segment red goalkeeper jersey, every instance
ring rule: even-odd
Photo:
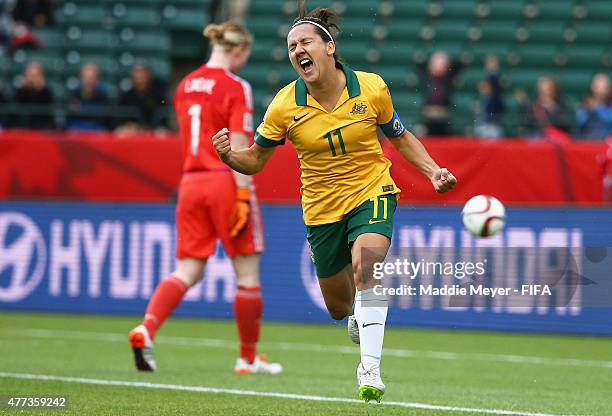
[[[213,147],[211,139],[213,135],[226,126],[233,133],[243,133],[252,136],[253,132],[253,98],[250,84],[246,81],[224,69],[203,66],[187,75],[179,84],[175,93],[174,102],[184,154],[183,172],[203,171],[229,170],[228,166],[220,161]]]

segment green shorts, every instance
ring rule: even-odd
[[[393,228],[393,217],[397,204],[397,195],[389,194],[372,198],[349,212],[339,221],[333,223],[311,226],[307,226],[307,238],[310,245],[313,260],[318,278],[329,277],[339,272],[348,264],[352,263],[351,249],[352,245],[359,235],[366,233],[374,233],[383,235],[391,239]]]

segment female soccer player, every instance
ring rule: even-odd
[[[249,83],[234,75],[247,61],[251,51],[252,37],[244,27],[234,22],[227,22],[221,25],[209,25],[203,32],[213,46],[211,57],[207,63],[189,74],[178,85],[174,101],[185,156],[176,214],[177,232],[177,270],[160,283],[149,302],[143,322],[130,332],[129,338],[134,354],[136,366],[141,371],[154,371],[156,367],[153,355],[153,340],[157,330],[178,305],[187,290],[202,279],[207,259],[214,253],[219,238],[233,264],[238,286],[234,302],[234,310],[240,341],[240,355],[233,370],[237,373],[259,373],[278,374],[283,370],[279,363],[270,363],[256,353],[262,314],[262,302],[259,279],[259,257],[264,248],[261,216],[250,177],[230,170],[226,165],[220,162],[210,141],[199,138],[207,138],[224,126],[229,126],[232,149],[246,148],[253,133],[252,120],[252,92]]]
[[[249,149],[236,150],[231,147],[227,128],[211,137],[220,159],[233,169],[248,175],[255,174],[262,169],[278,145],[289,139],[296,148],[301,165],[302,203],[307,235],[325,303],[332,319],[340,320],[354,312],[354,317],[349,317],[349,333],[354,342],[360,343],[361,359],[357,371],[359,397],[367,401],[381,399],[385,388],[380,376],[380,362],[388,304],[386,300],[374,296],[372,270],[373,264],[384,260],[391,241],[394,214],[399,190],[390,176],[390,162],[384,156],[376,134],[378,125],[400,153],[430,179],[436,191],[441,193],[450,190],[457,181],[451,173],[434,162],[417,138],[405,129],[393,108],[388,88],[380,76],[371,73],[355,72],[337,60],[336,43],[330,29],[339,27],[333,23],[338,16],[329,9],[319,9],[307,14],[303,2],[299,2],[300,16],[295,21],[287,37],[289,58],[299,77],[276,95],[256,133],[255,142]]]

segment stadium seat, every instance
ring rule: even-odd
[[[565,69],[555,74],[555,78],[558,82],[563,93],[580,97],[586,93],[589,87],[593,75],[595,71],[592,69]]]
[[[62,50],[66,45],[66,41],[64,32],[62,29],[56,28],[50,27],[52,28],[38,28],[34,31],[43,48],[46,49]]]
[[[120,26],[124,26],[138,28],[144,27],[145,28],[157,27],[161,21],[160,13],[154,8],[148,7],[136,7],[129,4],[122,3],[118,3],[113,6],[113,17],[115,18],[115,22]]]
[[[341,22],[341,26],[346,24],[350,19],[357,18],[368,18],[373,21],[378,11],[379,4],[375,1],[364,1],[360,2],[352,1],[347,1],[346,4],[346,9],[343,15],[343,22]]]
[[[394,88],[392,90],[392,97],[394,108],[400,116],[404,124],[410,128],[412,126],[420,120],[421,116],[421,111],[424,99],[421,93],[415,91],[411,91]]]
[[[510,79],[510,83],[512,88],[520,88],[525,90],[529,93],[530,92],[535,91],[536,87],[537,81],[541,76],[546,75],[552,75],[551,72],[543,69],[527,69],[517,68],[509,72],[508,75]]]
[[[460,71],[456,79],[455,86],[462,91],[466,91],[473,95],[477,89],[477,84],[487,76],[483,68],[479,67],[467,67]]]
[[[100,50],[111,50],[117,46],[118,40],[114,31],[100,30],[94,30],[83,29],[73,26],[67,30],[67,47],[74,50],[89,51]]]
[[[409,1],[401,0],[393,0],[393,15],[398,17],[407,18],[426,17],[428,13],[428,6],[429,2],[426,0],[413,0]]]
[[[256,1],[251,1],[249,13],[252,18],[263,16],[263,17],[268,16],[278,15],[280,11],[284,12],[287,2],[276,0],[260,0]]]
[[[349,41],[359,41],[359,45],[363,48],[362,41],[367,41],[373,37],[374,21],[373,19],[353,18],[355,19],[347,20],[340,24],[342,31],[340,34],[340,38]]]
[[[270,39],[265,38],[261,39],[257,39],[253,46],[252,52],[249,61],[255,63],[268,63],[272,60],[280,60],[276,58],[282,56],[281,60],[288,59],[286,44],[279,39]]]
[[[481,34],[481,40],[490,42],[493,41],[505,41],[507,42],[516,40],[516,33],[518,24],[516,20],[486,20],[481,23],[479,27]]]
[[[276,17],[267,17],[256,20],[250,19],[252,20],[247,21],[247,27],[254,35],[256,39],[264,39],[283,38],[280,34],[280,27],[283,23]]]
[[[2,80],[8,78],[9,71],[12,67],[12,63],[10,58],[4,54],[0,54],[0,89],[2,86]]]
[[[267,87],[268,81],[268,76],[273,70],[273,65],[269,64],[249,64],[242,69],[238,74],[238,75],[242,77],[251,83],[255,87]]]
[[[380,61],[382,65],[389,63],[410,65],[413,60],[413,56],[416,50],[416,41],[411,44],[394,42],[387,42],[376,46],[376,50],[380,53],[381,57]]]
[[[163,8],[162,15],[164,24],[171,29],[201,31],[209,20],[206,8],[202,5],[195,7],[187,7],[171,5],[168,5]]]
[[[478,97],[474,92],[461,92],[453,95],[451,99],[453,111],[459,112],[465,114],[473,115],[474,111],[475,104],[477,103]]]
[[[551,44],[558,44],[563,43],[564,40],[563,35],[565,27],[565,23],[561,22],[553,22],[537,20],[537,21],[525,27],[527,31],[528,35],[527,41],[532,42],[539,42]]]
[[[63,5],[60,12],[56,16],[59,22],[65,25],[88,26],[102,26],[110,21],[110,15],[104,5],[95,3],[89,4],[79,4],[75,2],[68,2]]]
[[[394,19],[394,21],[389,22],[386,26],[386,31],[387,33],[386,38],[392,41],[415,41],[420,39],[420,31],[423,25],[423,20],[417,19],[404,19],[400,20]]]
[[[533,16],[526,16],[532,18],[537,18],[538,23],[549,20],[554,20],[562,22],[566,22],[572,19],[575,0],[556,0],[552,1],[542,0],[538,0],[532,3],[534,14]]]
[[[408,84],[407,79],[408,74],[412,72],[408,66],[398,65],[394,66],[388,65],[377,67],[370,67],[370,71],[374,72],[379,74],[394,91],[397,91],[407,87]]]
[[[599,43],[603,44],[612,42],[612,23],[608,22],[594,22],[590,21],[588,22],[580,22],[576,24],[566,32],[566,38],[569,34],[570,39],[569,40],[578,43]]]
[[[432,27],[434,31],[434,35],[433,39],[438,40],[450,40],[459,41],[467,39],[467,34],[471,24],[469,20],[459,20],[437,19],[433,23]]]
[[[485,17],[491,21],[501,19],[512,19],[517,21],[523,17],[524,15],[523,9],[526,2],[525,0],[490,0],[478,8],[481,12],[480,16]]]
[[[483,63],[487,56],[492,55],[497,56],[500,60],[504,60],[510,49],[510,43],[482,42],[474,42],[469,45],[468,49],[471,54],[473,58],[474,65]]]
[[[143,32],[136,32],[129,28],[127,28],[122,30],[119,37],[120,41],[119,48],[123,50],[131,51],[137,54],[140,52],[155,52],[163,55],[169,52],[171,44],[170,36],[166,33],[157,31]]]
[[[514,66],[529,67],[540,67],[551,68],[560,64],[558,50],[550,44],[526,44],[526,45],[512,51],[508,60],[509,64]]]
[[[605,21],[609,23],[612,22],[612,3],[608,0],[591,0],[587,2],[587,16],[589,20],[598,20]]]
[[[580,46],[573,46],[568,48],[564,51],[565,63],[566,66],[572,68],[592,68],[596,69],[601,67],[605,48],[605,45],[584,45]]]
[[[362,63],[366,61],[366,55],[369,51],[366,45],[361,45],[354,43],[344,42],[338,50],[341,58],[346,62],[353,67],[358,67]]]
[[[446,0],[442,3],[442,7],[441,16],[444,18],[459,18],[470,19],[475,16],[475,13],[478,2],[478,0]]]
[[[288,63],[281,66],[277,69],[277,73],[279,78],[278,81],[280,86],[283,87],[288,84],[296,80],[298,76],[292,66]]]

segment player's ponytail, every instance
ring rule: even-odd
[[[310,12],[307,12],[306,5],[306,0],[298,0],[298,16],[294,21],[292,27],[309,22],[316,23],[315,30],[325,42],[332,42],[336,43],[334,37],[338,35],[341,31],[338,25],[340,18],[339,14],[333,10],[328,8],[317,8]],[[340,60],[336,52],[334,55],[335,62],[338,67]],[[317,25],[323,26],[323,29]]]
[[[232,21],[228,21],[221,24],[210,24],[204,29],[203,34],[209,41],[212,45],[220,45],[224,50],[228,51],[237,46],[251,46],[253,42],[253,38],[249,31],[244,26],[237,22]]]

